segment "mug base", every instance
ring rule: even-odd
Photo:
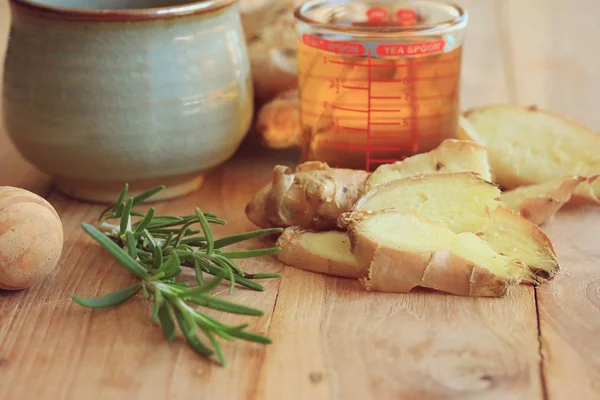
[[[62,193],[70,197],[80,200],[97,203],[109,204],[116,201],[124,187],[125,183],[129,183],[128,197],[135,196],[148,190],[160,185],[165,185],[164,189],[152,197],[149,202],[155,202],[178,198],[191,193],[197,190],[202,186],[204,179],[204,175],[200,173],[174,177],[157,178],[157,179],[124,182],[98,182],[61,177],[54,177],[54,182],[58,190]]]

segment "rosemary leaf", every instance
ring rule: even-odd
[[[195,322],[189,320],[190,318],[176,307],[175,306],[174,312],[180,328],[189,345],[197,352],[203,355],[207,356],[211,356],[213,352],[203,344],[200,340],[197,335]]]
[[[163,190],[165,187],[164,185],[160,185],[141,194],[133,198],[133,202],[132,206],[134,206],[138,205],[142,203],[146,200]]]
[[[204,327],[200,326],[200,328],[203,332],[208,338],[213,346],[214,349],[219,363],[221,366],[225,366],[226,362],[220,345],[216,338],[211,334],[210,330]]]
[[[158,320],[160,308],[162,305],[164,301],[163,297],[160,291],[154,291],[154,305],[152,317],[151,319],[153,324],[156,324]]]
[[[155,208],[150,208],[144,217],[144,219],[134,225],[135,227],[134,232],[137,233],[141,233],[150,223],[151,222],[155,212]]]
[[[121,216],[120,225],[120,236],[124,235],[126,231],[130,229],[131,218],[130,214],[133,204],[133,200],[134,199],[130,198],[125,205],[123,212]]]
[[[272,342],[269,338],[262,335],[255,334],[244,330],[234,330],[230,332],[227,332],[234,337],[242,339],[253,342],[265,344],[271,344]]]
[[[169,306],[165,301],[159,308],[158,315],[163,333],[167,341],[172,341],[176,336],[176,332],[175,323]]]
[[[116,217],[120,217],[122,213],[124,205],[124,201],[127,196],[129,187],[129,185],[125,183],[124,188],[120,194],[118,199],[113,208],[114,209],[114,213]]]
[[[245,233],[234,235],[214,241],[214,249],[219,249],[227,246],[245,241],[256,238],[278,233],[280,233],[284,230],[280,228],[272,228],[270,229],[266,229]]]
[[[129,255],[134,259],[137,259],[138,255],[137,246],[137,241],[134,237],[132,232],[131,231],[127,231],[125,235],[125,239]]]
[[[179,258],[176,253],[172,253],[166,260],[162,265],[159,270],[159,271],[164,273],[164,278],[167,279],[175,277],[179,275],[182,271],[180,265],[181,263]]]
[[[124,266],[132,272],[136,276],[143,279],[149,278],[147,271],[141,266],[107,236],[94,227],[84,222],[81,227],[114,257]]]
[[[264,312],[260,310],[244,306],[215,297],[207,295],[203,293],[197,293],[199,294],[187,295],[184,294],[186,300],[201,306],[234,314],[245,315],[260,316],[264,315]]]
[[[154,255],[153,268],[159,270],[163,263],[163,254],[162,249],[159,245],[154,248]]]
[[[199,287],[203,287],[204,283],[203,272],[197,258],[193,256],[193,261],[196,278]]]
[[[205,236],[207,240],[207,245],[206,254],[211,254],[214,248],[214,239],[209,225],[204,215],[199,208],[195,208],[195,212],[198,220],[201,226]]]
[[[282,249],[278,247],[273,247],[271,248],[252,250],[232,252],[220,252],[219,254],[229,259],[240,259],[251,258],[255,257],[266,256],[278,253]]]
[[[266,279],[281,278],[282,276],[281,274],[277,273],[256,273],[252,274],[247,274],[246,276],[250,279],[258,279],[256,280],[262,279]]]
[[[124,303],[136,295],[142,287],[142,281],[100,297],[92,298],[85,298],[74,295],[70,297],[77,303],[85,307],[99,309],[112,307]]]

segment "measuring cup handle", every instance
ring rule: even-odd
[[[298,90],[291,90],[279,94],[276,98],[266,104],[259,110],[256,123],[256,132],[260,141],[269,148],[280,149],[290,148],[299,146],[302,133],[302,128],[300,118],[300,108]]]

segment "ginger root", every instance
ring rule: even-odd
[[[298,166],[294,173],[290,168],[282,166],[275,167],[272,182],[256,194],[246,207],[246,214],[251,221],[260,227],[283,227],[296,226],[306,229],[323,230],[336,229],[338,216],[344,212],[349,211],[364,192],[364,185],[369,175],[366,171],[330,168],[326,163],[316,162],[308,162]]]
[[[260,141],[268,147],[277,149],[284,148],[290,148],[298,145],[302,133],[301,131],[299,102],[297,89],[281,93],[274,99],[262,107],[258,114],[256,126],[256,131]]]
[[[358,170],[330,168],[326,163],[310,162],[299,165],[294,174],[291,169],[281,166],[275,167],[271,183],[261,189],[246,206],[246,214],[251,221],[261,227],[284,227],[295,226],[310,230],[321,230],[336,229],[336,221],[343,212],[349,211],[364,194],[382,184],[401,178],[426,174],[439,174],[469,172],[477,174],[485,180],[489,177],[489,168],[483,147],[470,142],[448,139],[441,144],[439,148],[429,153],[417,155],[395,164],[379,166],[372,174]]]

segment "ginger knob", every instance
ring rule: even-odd
[[[62,251],[63,241],[63,230],[61,220],[52,206],[41,197],[23,189],[5,186],[0,186],[0,289],[9,290],[17,290],[30,287],[50,274],[57,264]]]

